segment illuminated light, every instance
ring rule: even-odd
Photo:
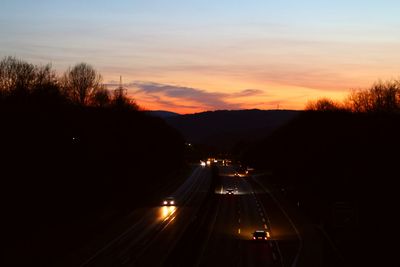
[[[176,203],[174,201],[170,201],[170,204],[173,205]]]
[[[211,161],[209,160],[207,160],[206,164],[209,165],[211,164]]]
[[[163,207],[162,212],[162,219],[165,219],[170,213],[170,212],[167,207]]]
[[[254,241],[256,238],[257,237],[253,237]]]
[[[270,233],[268,232],[266,232],[268,239],[270,237]]]
[[[200,165],[201,163],[201,166],[205,167],[206,165],[207,164],[203,161],[201,161]]]
[[[164,201],[163,204],[166,205],[169,203],[166,201]]]
[[[164,206],[160,208],[159,219],[164,221],[170,218],[176,211],[177,210],[175,206]]]

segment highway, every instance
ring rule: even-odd
[[[311,242],[311,246],[304,247],[303,228],[299,228],[278,201],[264,185],[251,175],[239,177],[235,176],[235,167],[219,164],[218,168],[219,174],[219,184],[213,193],[214,199],[207,205],[203,205],[202,211],[204,219],[189,227],[186,233],[177,246],[167,262],[169,266],[308,266],[322,266],[319,260],[318,249],[314,248],[320,244]],[[266,241],[252,240],[252,233],[256,230],[264,230],[270,232],[270,239]],[[235,193],[231,195],[226,194],[227,189],[234,189]],[[307,251],[307,257],[303,257],[304,251]]]
[[[234,175],[235,171],[234,166],[225,166],[218,163],[217,168],[219,173],[217,186],[209,191],[213,179],[210,167],[197,167],[190,177],[172,194],[177,201],[177,205],[168,207],[159,206],[146,208],[139,219],[133,223],[131,227],[116,237],[88,258],[80,266],[294,266],[320,266],[314,262],[309,265],[309,259],[303,260],[301,264],[299,259],[305,250],[303,245],[304,241],[300,231],[279,203],[255,177],[247,176],[239,177]],[[256,230],[266,230],[270,235],[270,240],[252,240],[252,233]],[[226,195],[226,189],[234,189],[234,195]]]
[[[243,178],[234,176],[234,171],[232,167],[220,167],[221,186],[217,188],[215,193],[220,195],[220,198],[216,221],[213,227],[211,237],[208,241],[204,253],[199,260],[198,266],[281,266],[281,258],[279,248],[274,240],[260,241],[252,240],[252,233],[256,230],[264,230],[271,233],[271,229],[269,219],[267,214],[250,184]],[[236,192],[232,195],[225,194],[228,188],[234,188]]]
[[[160,205],[139,210],[131,216],[136,219],[129,228],[122,232],[104,245],[86,259],[80,266],[154,266],[161,266],[171,250],[179,239],[189,222],[195,219],[198,207],[205,197],[209,187],[211,174],[210,169],[198,166],[189,177],[172,195],[175,199],[178,205],[174,206],[162,206],[162,199],[168,196],[160,196]]]

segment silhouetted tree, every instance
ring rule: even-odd
[[[96,106],[97,107],[105,107],[111,104],[111,97],[110,93],[107,88],[103,85],[99,87],[99,89],[95,91],[91,100],[92,100],[92,105]]]
[[[63,87],[65,92],[72,101],[81,105],[85,105],[89,103],[91,98],[93,97],[95,93],[101,86],[102,77],[91,65],[84,63],[80,63],[69,69],[64,73],[62,80]]]
[[[26,91],[30,90],[35,82],[35,66],[24,61],[18,59],[14,57],[9,57],[4,58],[0,63],[0,90],[5,93],[9,93],[19,91]]]
[[[122,88],[119,88],[115,90],[114,91],[112,102],[112,105],[117,108],[126,109],[139,110],[139,108],[135,101],[127,96],[126,90]]]
[[[52,68],[52,64],[47,64],[43,66],[36,66],[35,69],[35,80],[34,89],[42,88],[46,88],[50,86],[52,87],[54,86],[58,86],[58,80],[57,76],[55,72]]]
[[[61,96],[59,88],[57,76],[52,68],[51,64],[40,66],[34,65],[18,59],[14,57],[5,57],[0,63],[0,90],[2,97],[10,96],[25,97],[32,94],[39,96],[43,99],[47,96],[56,95],[60,98]]]
[[[389,81],[387,82],[380,82],[376,83],[370,88],[366,90],[353,91],[348,97],[345,102],[348,109],[354,112],[395,112],[400,110],[400,81]]]
[[[363,90],[353,90],[345,100],[343,103],[338,103],[326,98],[322,98],[316,101],[309,102],[304,109],[311,111],[348,111],[356,113],[392,113],[400,111],[400,80],[394,80],[392,81],[375,83],[371,88]]]
[[[338,103],[333,101],[333,100],[327,98],[323,98],[318,100],[308,102],[305,109],[311,111],[337,111],[342,109],[341,105]]]

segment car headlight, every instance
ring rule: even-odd
[[[170,201],[170,204],[173,205],[174,205],[175,202],[174,201]]]
[[[164,201],[163,204],[166,205],[169,203],[166,201]]]

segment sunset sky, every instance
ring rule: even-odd
[[[99,70],[111,90],[118,83],[120,74],[129,93],[142,108],[167,110],[182,113],[192,113],[206,110],[255,108],[264,109],[303,109],[308,100],[325,97],[341,100],[352,89],[365,88],[380,79],[400,78],[400,1],[390,0],[307,0],[284,0],[280,1],[258,0],[147,0],[106,1],[15,0],[0,0],[0,56],[14,56],[36,64],[51,63],[59,73],[78,62],[87,62]]]

